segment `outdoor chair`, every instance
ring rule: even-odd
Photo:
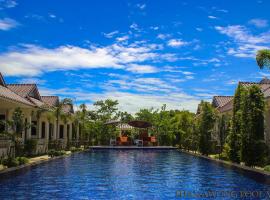
[[[157,146],[157,140],[155,136],[151,136],[150,138],[150,142],[151,142],[153,146]]]
[[[119,138],[118,136],[118,145],[128,145],[130,142],[128,137],[124,136],[120,136]]]
[[[116,146],[116,142],[117,144],[116,140],[117,139],[110,139],[110,146]]]

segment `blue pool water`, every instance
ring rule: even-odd
[[[266,195],[270,187],[266,184],[257,180],[250,176],[235,170],[224,167],[213,162],[173,150],[97,150],[95,151],[76,154],[66,158],[56,160],[5,176],[0,177],[0,199],[75,199],[180,199],[180,193],[182,190],[182,200],[184,195],[183,191],[193,195],[205,194],[210,190],[217,193],[211,193],[218,195],[219,199],[233,199],[232,196],[240,200],[234,195],[240,195],[240,191],[260,191],[264,192],[260,199],[269,199]],[[186,196],[186,199],[198,199],[193,196]],[[245,199],[258,199],[257,197],[250,197]],[[235,193],[225,193],[225,191],[234,191]]]

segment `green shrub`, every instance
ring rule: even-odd
[[[55,157],[64,155],[67,153],[65,151],[61,151],[51,150],[48,152],[48,155],[51,157]]]
[[[18,156],[23,156],[24,154],[24,146],[21,141],[16,140],[15,143],[15,154],[16,158]]]
[[[37,140],[33,139],[28,139],[30,140],[26,140],[25,143],[24,150],[26,154],[26,155],[30,156],[34,155],[37,148]]]
[[[29,159],[25,157],[17,157],[16,159],[18,160],[20,165],[26,164],[29,163]]]
[[[3,165],[7,166],[8,167],[15,167],[19,165],[20,164],[18,160],[15,158],[9,157],[3,160]]]
[[[70,150],[72,152],[76,152],[83,151],[85,149],[82,147],[71,147]]]
[[[270,165],[268,165],[264,167],[264,170],[270,172]]]

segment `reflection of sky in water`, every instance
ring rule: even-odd
[[[187,191],[201,193],[209,190],[216,191],[266,191],[268,186],[256,181],[248,176],[228,168],[223,167],[215,163],[188,155],[172,150],[153,151],[151,150],[102,150],[73,155],[67,158],[57,160],[37,166],[25,171],[13,174],[14,177],[8,176],[4,178],[0,179],[0,199],[86,199],[176,199],[176,191]]]

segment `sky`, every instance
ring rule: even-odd
[[[149,1],[121,0],[114,1],[104,0],[48,0],[44,1],[30,0],[0,0],[0,71],[4,76],[7,83],[37,83],[41,95],[58,95],[62,98],[68,97],[73,99],[76,105],[86,103],[91,110],[93,102],[109,98],[119,100],[119,109],[133,113],[142,108],[158,108],[166,103],[168,109],[186,109],[195,112],[200,99],[210,101],[214,95],[233,95],[238,81],[258,81],[264,77],[270,77],[270,70],[259,70],[255,61],[256,50],[270,48],[270,0],[264,0],[199,0],[153,0]]]

